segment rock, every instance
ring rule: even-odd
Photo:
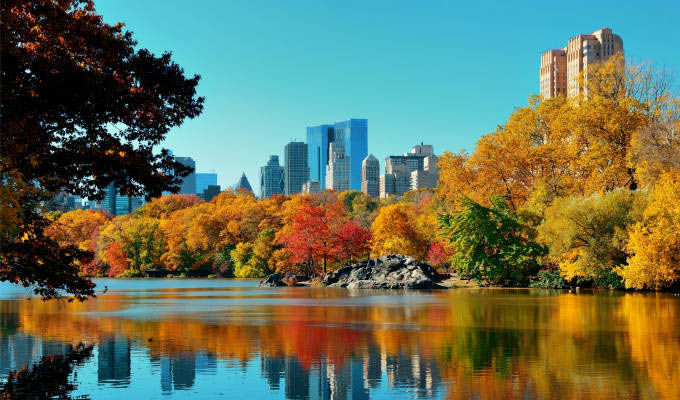
[[[287,274],[273,273],[262,278],[258,285],[260,287],[274,287],[297,286],[303,286],[298,283],[308,280],[308,277],[303,275],[293,274]]]
[[[434,268],[427,264],[419,262],[412,257],[401,255],[386,255],[379,258],[349,265],[327,274],[322,278],[321,283],[329,287],[345,287],[351,289],[432,289],[442,287],[437,282],[437,274]]]

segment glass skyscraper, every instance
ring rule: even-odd
[[[361,191],[362,169],[362,162],[368,156],[367,133],[367,119],[349,119],[344,121],[336,122],[334,128],[334,141],[343,141],[345,144],[345,153],[350,159],[350,190]]]
[[[195,169],[196,164],[194,160],[190,157],[183,157],[175,156],[175,161],[180,163],[193,169],[193,171],[187,176],[183,178],[181,185],[179,194],[197,194],[197,185]]]
[[[334,128],[333,125],[319,125],[317,126],[307,127],[308,160],[310,173],[309,178],[310,181],[320,181],[321,189],[325,189],[325,184],[326,166],[328,162],[328,157],[329,143],[333,141]]]
[[[285,146],[284,153],[284,194],[288,195],[300,193],[303,185],[309,180],[308,153],[307,146],[304,142],[290,142]]]
[[[361,190],[361,176],[362,162],[368,154],[367,137],[367,119],[348,119],[331,125],[327,124],[309,127],[307,129],[308,156],[310,173],[309,181],[320,181],[322,191],[325,188],[326,176],[326,168],[329,158],[329,144],[334,141],[343,141],[345,148],[345,153],[350,159],[350,190]]]
[[[275,195],[281,194],[283,191],[283,169],[280,165],[278,155],[271,155],[266,166],[261,167],[260,180],[260,192],[261,198],[265,199]]]
[[[200,194],[211,185],[217,185],[217,173],[196,173],[196,193]]]

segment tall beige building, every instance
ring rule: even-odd
[[[345,143],[342,141],[335,141],[330,143],[329,148],[329,161],[326,167],[325,188],[341,192],[346,191],[350,189],[350,156],[345,155]]]
[[[369,154],[362,162],[362,192],[373,198],[379,198],[379,186],[380,168],[378,159],[371,154]]]
[[[579,81],[580,72],[587,72],[589,65],[605,62],[611,57],[619,52],[623,55],[623,43],[621,37],[612,33],[611,28],[604,28],[590,34],[582,34],[570,39],[566,47],[547,51],[541,55],[540,80],[540,93],[543,98],[549,98],[564,95],[568,97],[577,97],[584,89]],[[586,97],[587,92],[583,92]]]

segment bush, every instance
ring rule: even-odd
[[[534,279],[531,281],[529,286],[533,288],[554,289],[564,289],[568,287],[567,283],[564,279],[559,270],[559,269],[552,268],[550,269],[544,269],[539,271]]]

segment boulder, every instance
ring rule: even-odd
[[[258,285],[260,287],[274,287],[297,286],[303,286],[298,283],[308,280],[308,277],[302,275],[294,274],[287,274],[273,273],[262,278]]]
[[[401,255],[386,255],[379,258],[349,265],[327,274],[323,278],[321,283],[329,287],[345,287],[351,289],[432,289],[442,287],[437,282],[437,274],[434,268],[427,264],[419,262],[412,257]]]

